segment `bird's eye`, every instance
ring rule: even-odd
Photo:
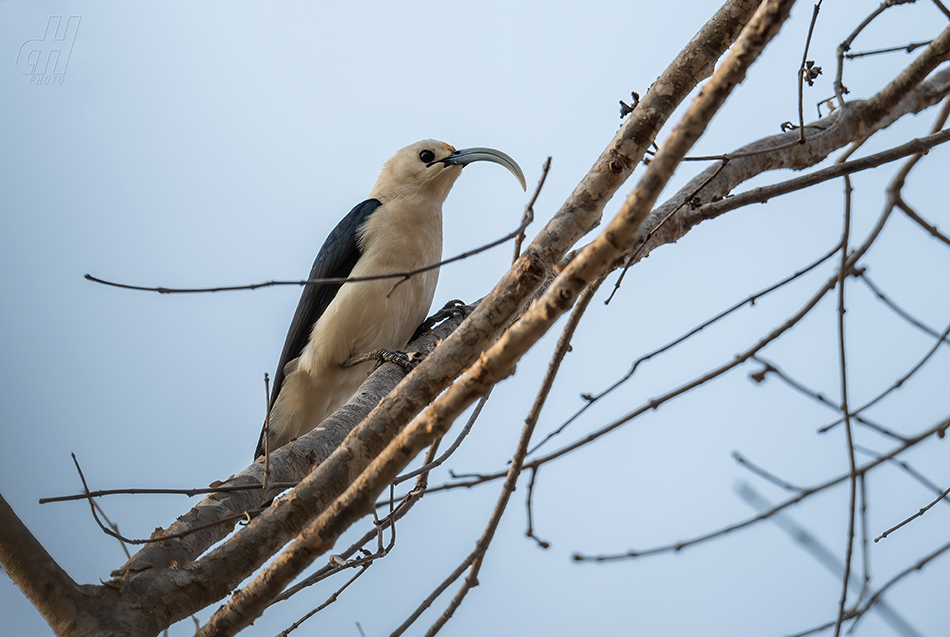
[[[435,159],[435,154],[430,150],[424,150],[419,153],[419,157],[421,161],[427,164],[433,162]]]

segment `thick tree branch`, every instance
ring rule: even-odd
[[[142,549],[116,574],[113,583],[129,598],[149,598],[161,601],[139,611],[148,614],[136,620],[144,624],[147,620],[160,629],[227,595],[245,578],[294,537],[315,513],[324,509],[354,476],[354,466],[368,463],[385,441],[351,435],[352,430],[398,382],[406,374],[399,366],[389,364],[377,369],[352,399],[319,427],[272,454],[270,465],[271,481],[299,481],[298,486],[197,562],[193,562],[209,539],[226,537],[235,523],[212,526],[198,533]],[[164,533],[171,534],[193,527],[198,519],[211,523],[240,504],[256,508],[273,498],[278,490],[258,490],[213,494]],[[424,354],[430,351],[462,321],[461,317],[452,317],[413,343],[407,350]],[[263,460],[259,460],[228,483],[247,482],[261,484],[263,479]]]
[[[637,122],[639,127],[625,126],[571,198],[515,265],[512,270],[460,330],[403,381],[394,396],[381,403],[364,424],[367,431],[394,431],[398,423],[415,413],[453,379],[495,336],[545,276],[549,266],[562,256],[584,232],[596,223],[607,199],[619,185],[616,175],[624,173],[625,160],[635,157],[617,150],[626,148],[641,155],[647,143],[639,134],[647,121],[662,124],[648,108],[651,104],[646,97],[627,123]],[[580,282],[589,280],[615,256],[607,257],[612,249],[626,247],[632,240],[632,234],[625,244],[616,242],[623,233],[636,228],[638,214],[626,209],[626,227],[618,234],[615,228],[604,232],[601,257],[582,261],[590,271],[580,271],[580,265],[561,279],[568,280],[580,272],[576,286],[565,286],[556,294],[567,294],[567,298],[550,304],[555,297],[549,290],[544,314],[536,308],[535,315],[538,322],[532,329],[539,336],[570,303],[570,287],[581,287]],[[450,423],[461,409],[470,404],[482,389],[505,375],[504,365],[495,365],[494,378],[482,377],[477,389],[447,412],[432,408],[431,414],[439,414],[439,423]],[[290,559],[282,563],[291,571],[302,568],[302,564],[327,547],[334,533],[303,550],[309,556],[301,560]],[[352,509],[344,514],[341,510],[327,511],[327,520],[345,526],[363,514],[359,509]],[[398,441],[395,462],[404,466],[418,450],[413,451],[415,444]],[[685,135],[689,145],[703,131],[705,124],[697,124]],[[517,351],[530,346],[531,337],[515,348],[507,359],[509,367],[519,355]],[[647,196],[636,206],[637,210],[646,210],[652,202]],[[345,459],[351,473],[361,468],[350,457]],[[656,84],[647,97],[659,92]],[[664,102],[655,97],[654,108]],[[412,441],[425,446],[425,438]],[[655,191],[664,181],[651,185]],[[510,342],[496,346],[502,351]],[[471,377],[478,377],[478,365]],[[931,95],[930,104],[940,97]],[[321,474],[331,469],[326,467],[317,472]],[[703,94],[715,92],[710,86]],[[238,614],[245,614],[246,606]]]
[[[651,237],[640,256],[656,246],[673,240],[707,217],[711,209],[670,211],[683,203],[674,197],[669,208],[650,210],[677,165],[788,14],[791,0],[766,1],[731,52],[647,170],[643,178],[608,228],[573,260],[542,298],[499,338],[551,274],[552,269],[582,236],[600,223],[605,205],[629,176],[678,104],[707,76],[759,4],[752,0],[730,0],[702,29],[646,94],[570,197],[497,286],[464,323],[403,380],[399,370],[380,368],[355,400],[317,430],[271,455],[270,480],[301,484],[214,550],[204,553],[230,533],[233,525],[222,524],[144,548],[119,570],[106,586],[78,587],[67,578],[55,584],[89,602],[85,615],[91,623],[82,630],[64,627],[62,633],[86,634],[115,632],[148,635],[220,599],[294,537],[292,546],[212,619],[198,634],[232,634],[248,623],[312,560],[330,547],[344,529],[372,509],[374,498],[418,452],[446,431],[460,412],[494,383],[510,374],[515,363],[575,301],[585,285],[614,266],[639,237]],[[769,149],[752,157],[732,157],[718,175],[702,174],[682,191],[686,195],[708,180],[698,197],[707,202],[722,197],[754,171],[814,165],[832,151],[888,125],[903,114],[922,110],[950,92],[950,70],[923,80],[947,54],[945,32],[899,78],[871,100],[851,104],[814,125],[806,144],[775,150],[787,142],[779,135],[757,150]],[[183,533],[247,510],[255,510],[275,496],[278,490],[257,489],[210,495],[161,535]],[[236,485],[261,485],[263,464],[256,463],[227,482]],[[35,547],[23,545],[32,559],[44,560]],[[4,565],[11,558],[5,546],[0,546]],[[100,618],[106,609],[111,619]]]
[[[471,369],[410,426],[407,431],[438,428],[461,412],[488,386],[501,380],[512,372],[515,363],[546,331],[561,314],[572,305],[580,290],[614,261],[636,232],[643,219],[676,166],[703,131],[705,126],[771,37],[775,35],[791,3],[767,3],[734,47],[723,64],[651,163],[646,173],[617,216],[600,236],[571,261],[537,304],[473,365]]]
[[[103,604],[95,603],[111,595],[104,587],[77,584],[56,562],[22,522],[4,498],[0,494],[0,562],[15,584],[34,605],[44,618],[58,634],[81,632],[101,625],[101,621],[108,621],[108,616],[102,613],[91,615],[87,611],[103,608]]]
[[[727,3],[702,30],[651,89],[580,186],[492,292],[454,334],[414,370],[360,425],[356,434],[380,440],[394,432],[433,399],[492,342],[547,277],[551,266],[562,258],[575,242],[598,222],[604,205],[632,170],[675,107],[711,69],[718,54],[725,50],[736,36],[756,3],[739,0]],[[390,480],[396,475],[385,477],[390,470],[399,472],[419,450],[396,439],[389,447],[394,450],[384,471],[374,471],[372,480],[357,479],[347,492],[360,493],[358,504],[341,497],[303,533],[292,549],[273,564],[254,584],[245,589],[203,629],[203,634],[229,634],[253,619],[292,577],[329,546],[341,530],[372,509],[373,498],[386,484],[378,485],[379,479]],[[328,461],[315,471],[326,488],[331,477]],[[349,475],[363,469],[358,457],[347,457]],[[331,533],[317,533],[316,528],[324,528],[328,520],[333,520]],[[334,455],[347,453],[342,446]]]
[[[696,223],[717,217],[725,213],[753,203],[765,203],[775,197],[805,189],[832,179],[877,167],[913,154],[926,153],[933,147],[950,141],[950,128],[921,138],[917,138],[894,148],[859,159],[837,164],[830,167],[774,184],[757,188],[718,200],[703,204],[694,214],[686,213],[689,219],[695,219]],[[648,240],[647,245],[655,245]]]
[[[784,133],[759,140],[736,150],[727,157],[755,152],[759,154],[730,160],[724,169],[704,187],[698,198],[703,205],[696,207],[685,206],[660,228],[659,224],[717,169],[713,165],[695,177],[675,195],[654,210],[644,224],[638,240],[652,232],[642,249],[637,250],[636,260],[641,260],[658,246],[675,242],[700,222],[716,217],[743,204],[755,202],[765,189],[741,194],[734,198],[725,199],[737,185],[765,172],[785,168],[802,169],[819,163],[833,152],[878,130],[885,128],[904,115],[918,113],[938,103],[950,93],[950,69],[944,69],[911,90],[877,121],[868,120],[868,116],[881,114],[881,108],[865,109],[862,101],[850,102],[847,107],[808,125],[824,132],[809,137],[805,145],[798,144],[795,132]],[[847,174],[847,168],[837,167],[843,174]],[[877,104],[881,103],[876,96],[872,99]]]

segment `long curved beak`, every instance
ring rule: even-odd
[[[439,161],[446,166],[458,165],[462,166],[479,161],[490,161],[501,165],[508,169],[518,180],[523,189],[526,191],[526,182],[525,177],[519,165],[508,155],[498,150],[489,148],[476,147],[456,150],[448,157]]]

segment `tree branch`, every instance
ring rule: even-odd
[[[15,584],[32,603],[56,632],[62,634],[94,624],[91,618],[101,619],[102,597],[109,595],[103,587],[89,586],[79,586],[56,562],[22,522],[4,498],[0,494],[0,562]]]
[[[431,401],[496,338],[549,274],[550,269],[582,235],[595,225],[607,200],[635,166],[670,113],[714,62],[710,52],[726,50],[754,3],[738,0],[727,3],[661,77],[618,133],[614,141],[561,210],[542,231],[499,284],[452,336],[430,355],[364,420],[350,440],[373,431],[393,432]],[[294,545],[211,619],[199,634],[231,634],[254,619],[287,582],[318,555],[329,548],[342,530],[372,509],[373,499],[430,440],[443,434],[457,414],[440,421],[440,426],[421,433],[419,426],[406,429],[367,468],[334,503],[303,532]],[[352,475],[361,469],[361,456],[347,457],[346,469],[334,475],[329,459],[307,478],[322,481],[326,491],[335,489],[340,475]],[[730,66],[727,76],[737,81],[745,69]],[[716,93],[717,101],[728,95],[728,90]],[[344,446],[333,455],[347,454]],[[646,103],[653,109],[641,109]]]
[[[944,69],[902,95],[891,94],[892,99],[900,98],[889,111],[883,113],[881,108],[863,108],[864,101],[850,102],[847,107],[807,126],[822,132],[808,137],[805,144],[797,144],[797,135],[794,131],[764,138],[735,150],[725,157],[766,150],[770,152],[752,156],[733,158],[703,190],[699,197],[704,204],[697,208],[686,206],[647,241],[642,240],[716,170],[717,166],[707,168],[679,190],[675,195],[651,212],[634,244],[645,243],[637,252],[636,260],[641,260],[659,246],[676,242],[697,224],[749,203],[762,201],[763,194],[774,196],[799,189],[803,182],[790,181],[770,193],[766,187],[726,199],[737,185],[765,172],[785,168],[800,170],[819,163],[835,151],[866,135],[885,128],[904,115],[917,113],[938,103],[950,93],[950,69]],[[852,172],[856,162],[867,160],[856,160],[821,172],[821,181]],[[944,133],[940,133],[937,144],[946,141]],[[941,61],[929,56],[935,67]],[[868,120],[873,115],[881,115],[877,121]],[[872,100],[878,105],[882,101],[875,96]],[[941,39],[950,39],[947,31]],[[931,135],[928,139],[928,145],[936,136]],[[912,154],[907,147],[906,155]]]

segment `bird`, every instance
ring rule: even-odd
[[[357,390],[372,368],[372,362],[361,362],[404,347],[426,317],[435,293],[439,272],[438,267],[414,275],[404,281],[392,278],[367,281],[305,285],[288,331],[275,374],[268,415],[255,452],[255,459],[284,445],[318,426],[324,419],[345,403]],[[352,278],[405,272],[440,262],[442,253],[442,205],[464,166],[479,161],[495,162],[507,168],[526,191],[525,175],[513,159],[499,150],[481,147],[459,149],[437,140],[424,140],[399,149],[385,164],[367,199],[354,207],[329,233],[314,262],[308,279]]]

